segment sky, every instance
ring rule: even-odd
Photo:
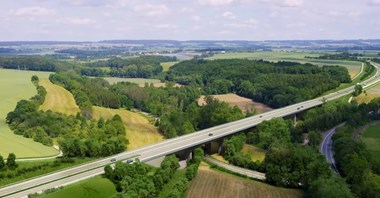
[[[43,40],[68,41],[91,41],[125,39],[159,39],[182,40],[306,40],[333,39],[337,40],[346,39],[380,39],[380,0],[0,0],[0,41],[39,41]]]

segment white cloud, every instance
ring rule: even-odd
[[[371,0],[367,3],[370,5],[379,5],[380,7],[380,0]]]
[[[195,11],[191,8],[187,7],[184,7],[180,9],[179,12],[184,13],[191,13]]]
[[[302,0],[286,0],[283,2],[283,6],[286,7],[299,7],[303,5],[304,1]]]
[[[96,20],[91,19],[87,18],[65,18],[67,19],[63,19],[63,23],[75,25],[92,25],[97,23]]]
[[[170,24],[160,24],[153,26],[157,28],[170,29],[175,29],[179,26],[171,24]]]
[[[224,12],[222,15],[224,18],[233,19],[237,18],[236,17],[232,12],[226,11],[228,12]]]
[[[258,21],[256,19],[252,18],[249,19],[241,23],[234,23],[224,24],[225,27],[232,28],[252,28],[257,27],[258,23]]]
[[[199,16],[194,16],[191,18],[195,21],[200,21],[201,19],[201,17]]]
[[[144,5],[139,5],[134,7],[134,11],[135,11],[143,15],[152,16],[161,16],[169,13],[169,10],[167,6],[163,4],[158,5],[146,4],[142,4]]]
[[[22,8],[15,10],[11,10],[10,13],[15,16],[47,16],[54,15],[55,13],[55,11],[53,10],[41,7],[25,7],[27,8]]]
[[[237,0],[198,0],[199,3],[203,5],[219,6],[229,5],[235,2],[237,2]]]

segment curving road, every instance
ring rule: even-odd
[[[69,184],[95,175],[102,174],[104,166],[111,163],[110,161],[113,157],[120,161],[125,161],[126,159],[138,157],[140,161],[144,162],[182,150],[200,145],[241,131],[255,126],[266,120],[270,120],[276,117],[282,117],[292,115],[320,105],[327,101],[336,99],[353,92],[354,86],[314,99],[299,103],[247,118],[199,131],[183,136],[167,140],[154,144],[128,151],[83,165],[64,170],[8,186],[4,187],[0,189],[0,197],[24,197],[31,193],[37,192],[51,188]],[[378,70],[376,75],[365,81],[363,85],[369,86],[380,81]],[[372,63],[377,69],[380,65]],[[214,135],[209,136],[209,132]]]
[[[265,173],[263,173],[255,171],[248,169],[243,168],[236,166],[231,165],[217,160],[211,157],[205,155],[204,160],[207,162],[211,163],[228,170],[239,174],[244,175],[248,177],[261,180],[265,180]]]
[[[323,135],[323,140],[320,146],[319,150],[322,154],[326,156],[326,158],[329,163],[331,167],[335,172],[335,173],[339,174],[339,172],[337,168],[335,163],[334,156],[332,149],[332,137],[335,133],[337,128],[345,124],[343,123],[337,126],[336,126],[328,131],[324,132]]]

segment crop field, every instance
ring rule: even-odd
[[[251,155],[252,160],[254,161],[258,160],[259,161],[263,161],[265,157],[266,151],[258,147],[251,145],[245,144],[243,147],[242,152]]]
[[[367,148],[374,157],[379,159],[380,157],[380,123],[372,126],[369,126],[365,131],[362,136],[364,142],[367,146]]]
[[[23,99],[28,99],[33,96],[37,93],[36,89],[31,81],[31,76],[36,75],[42,78],[48,78],[50,73],[44,72],[24,71],[0,69],[0,85],[1,89],[0,98],[0,145],[0,153],[4,158],[11,152],[15,153],[17,158],[22,158],[41,157],[52,156],[58,154],[58,151],[52,147],[48,147],[36,142],[31,139],[25,138],[21,136],[15,134],[10,130],[8,126],[5,122],[6,115],[16,107],[17,102]]]
[[[115,194],[116,194],[116,189],[113,183],[109,180],[101,176],[97,176],[65,187],[64,188],[64,189],[45,195],[41,196],[41,198],[68,198],[66,197],[75,198],[102,198],[109,197]]]
[[[93,109],[93,115],[92,113],[94,119],[100,119],[101,117],[105,119],[110,119],[117,114],[121,117],[124,124],[126,128],[126,135],[129,141],[128,149],[140,147],[149,144],[161,141],[165,138],[159,133],[157,128],[151,124],[147,118],[143,116],[139,113],[129,111],[121,109],[112,109],[94,106]]]
[[[355,101],[359,103],[368,103],[372,100],[376,98],[380,97],[380,84],[378,84],[374,86],[365,91],[365,93],[363,93],[358,96],[354,98]]]
[[[59,112],[68,115],[76,115],[80,110],[76,103],[74,98],[72,94],[61,86],[53,84],[47,79],[41,79],[39,84],[45,88],[47,92],[44,103],[40,106],[40,110],[46,111],[49,110],[56,112]]]
[[[360,72],[362,63],[354,61],[337,60],[333,60],[315,59],[305,58],[305,56],[314,57],[318,57],[322,53],[300,52],[289,52],[275,51],[273,52],[260,52],[238,53],[233,53],[217,54],[207,59],[211,60],[216,59],[227,59],[231,58],[246,59],[261,59],[274,62],[283,61],[290,61],[304,63],[309,63],[321,66],[326,65],[338,65],[343,66],[347,68],[352,79]]]
[[[187,193],[187,198],[197,198],[201,197],[216,198],[241,198],[254,197],[277,198],[298,198],[302,197],[302,193],[300,190],[280,188],[269,185],[259,182],[236,176],[230,174],[217,171],[208,168],[208,167],[201,165],[198,170],[198,174],[193,180],[190,184]]]
[[[161,63],[161,65],[163,68],[163,70],[164,72],[170,70],[168,69],[174,65],[175,64],[179,62],[177,61],[173,62],[165,62]]]
[[[255,111],[255,114],[259,114],[273,110],[271,108],[261,103],[258,103],[251,100],[252,99],[242,97],[235,94],[222,94],[220,95],[212,95],[212,96],[220,101],[223,101],[227,103],[231,106],[237,106],[241,109],[243,113],[246,113],[250,111]],[[198,104],[200,105],[204,105],[206,104],[205,100],[205,96],[201,96],[198,100]]]

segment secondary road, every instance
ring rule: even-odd
[[[254,116],[246,118],[189,134],[179,137],[167,140],[154,144],[131,150],[112,156],[95,161],[90,163],[36,178],[8,186],[0,189],[0,197],[24,197],[31,193],[75,182],[87,178],[96,174],[102,174],[104,166],[111,163],[110,160],[114,158],[125,161],[126,159],[138,157],[140,161],[144,162],[182,150],[200,145],[241,131],[258,125],[263,121],[278,117],[282,117],[292,115],[320,105],[327,101],[336,99],[353,92],[354,90],[354,86],[348,88],[314,99],[292,105]],[[377,70],[376,75],[365,81],[366,86],[369,86],[380,81],[379,75]],[[378,70],[379,64],[373,64],[376,68]],[[214,135],[209,136],[210,132]]]
[[[261,180],[265,180],[265,174],[263,173],[247,169],[231,165],[217,160],[211,157],[205,155],[204,160],[207,162],[211,163],[228,170],[239,174],[248,176],[248,177]]]
[[[339,172],[337,168],[335,163],[334,156],[332,149],[332,137],[335,133],[337,128],[345,124],[343,123],[323,133],[323,140],[320,146],[319,151],[326,156],[326,158],[330,165],[333,170],[338,174],[339,174]]]

